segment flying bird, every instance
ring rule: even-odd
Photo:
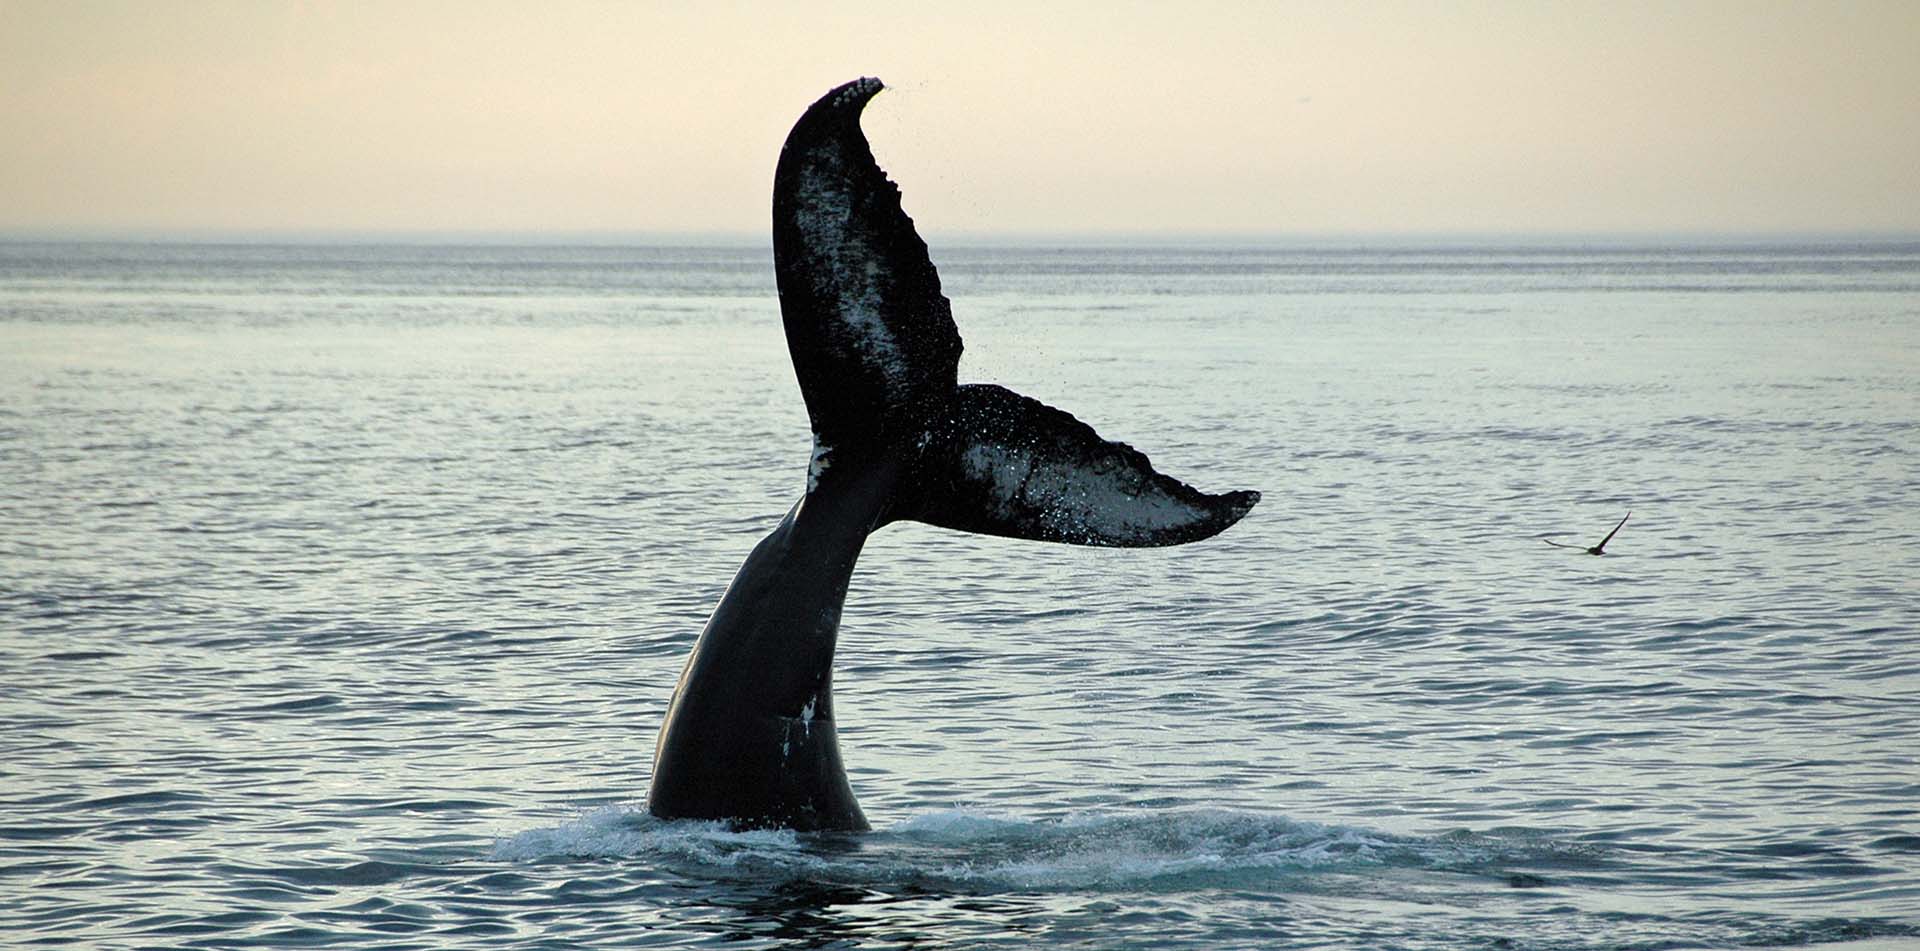
[[[1582,546],[1560,543],[1544,537],[1540,540],[1556,547],[1584,550],[1588,554],[1597,556],[1605,554],[1605,547],[1613,538],[1631,515],[1630,510],[1606,537],[1594,546],[1582,548]]]

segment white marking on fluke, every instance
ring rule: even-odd
[[[810,494],[816,490],[821,474],[829,468],[831,464],[829,457],[833,447],[822,442],[819,436],[815,433],[814,444],[809,464],[807,480],[807,493]]]
[[[1022,447],[980,442],[966,448],[959,461],[969,479],[988,488],[991,503],[1002,518],[1023,510],[1034,512],[1041,524],[1068,537],[1112,536],[1130,532],[1161,531],[1188,524],[1205,513],[1172,497],[1123,469],[1104,471],[1074,462],[1048,458]]]
[[[785,723],[781,746],[781,755],[783,760],[790,755],[793,729],[797,725],[800,730],[802,739],[810,740],[812,722],[815,717],[820,695],[814,694],[807,702],[796,717],[780,717]]]
[[[811,261],[807,271],[821,300],[838,301],[837,315],[846,335],[865,361],[894,386],[902,385],[910,377],[910,367],[885,321],[878,250],[868,246],[853,225],[853,196],[843,185],[845,158],[825,153],[804,164],[795,193],[796,206],[794,222],[804,235],[803,245],[810,253]]]

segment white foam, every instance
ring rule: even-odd
[[[729,865],[756,851],[779,853],[796,850],[799,840],[797,834],[789,830],[730,830],[725,823],[714,821],[663,821],[648,814],[640,804],[601,807],[558,826],[529,830],[496,840],[491,853],[496,860],[522,862],[561,858],[656,856],[679,856],[706,864]]]
[[[1281,874],[1382,864],[1409,842],[1369,830],[1297,822],[1276,816],[1218,810],[1204,810],[1163,813],[1079,815],[1056,821],[1027,822],[962,811],[913,818],[890,831],[940,844],[975,846],[976,855],[929,871],[934,878],[1018,888],[1087,888],[1169,882],[1197,874]]]
[[[1075,889],[1216,887],[1223,881],[1307,878],[1376,868],[1449,869],[1565,855],[1569,848],[1541,841],[1515,842],[1463,836],[1407,837],[1364,828],[1295,821],[1278,815],[1232,810],[1129,811],[1068,816],[1062,819],[1028,819],[965,807],[916,814],[874,833],[857,837],[858,847],[819,848],[814,837],[781,830],[730,831],[722,822],[660,821],[635,806],[601,808],[555,827],[528,831],[496,841],[492,857],[505,862],[617,857],[751,871],[776,877],[824,877],[843,882],[879,885],[934,881],[970,888]]]

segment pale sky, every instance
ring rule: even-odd
[[[1920,232],[1920,1],[1881,2],[1055,3],[831,4],[582,2],[114,2],[0,0],[0,231],[765,232],[777,148],[800,111],[834,84],[875,74],[892,86],[867,108],[867,134],[924,233],[1302,234],[1875,231]]]

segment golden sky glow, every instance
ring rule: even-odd
[[[520,2],[0,2],[0,230],[535,231],[764,231],[773,163],[786,130],[806,105],[838,81],[875,74],[894,87],[868,107],[867,133],[925,232],[1299,233],[1920,230],[1920,2],[1629,2],[798,4]]]

